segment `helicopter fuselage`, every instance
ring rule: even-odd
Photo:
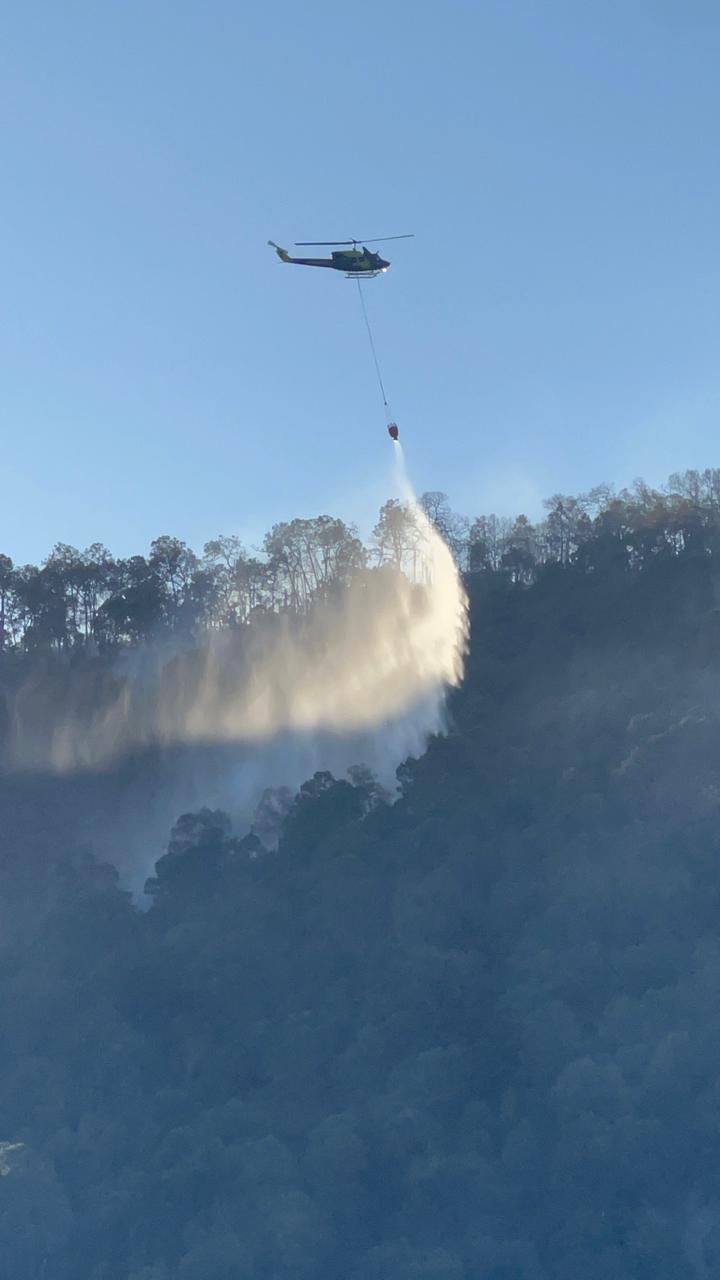
[[[334,250],[329,258],[315,258],[293,257],[270,241],[282,262],[298,265],[334,269],[353,276],[371,276],[387,270],[390,265],[389,261],[383,259],[380,255],[365,248],[353,248]]]
[[[357,251],[342,250],[333,252],[330,258],[302,258],[290,257],[286,260],[294,264],[328,268],[337,270],[354,275],[376,274],[387,270],[391,264],[376,254],[364,253]]]

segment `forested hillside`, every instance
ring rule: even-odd
[[[674,477],[666,490],[552,499],[543,524],[454,517],[442,495],[426,495],[426,508],[452,541],[470,596],[471,644],[464,686],[451,698],[451,730],[398,769],[398,791],[391,795],[361,766],[344,779],[317,772],[291,801],[276,846],[264,829],[232,831],[226,814],[208,808],[180,816],[148,886],[149,907],[132,900],[111,868],[73,841],[64,812],[78,800],[75,781],[3,774],[0,925],[0,1274],[20,1280],[696,1280],[720,1271],[720,471]],[[253,626],[253,608],[302,610],[349,574],[388,558],[403,566],[413,555],[408,511],[388,503],[369,548],[337,521],[322,558],[324,530],[294,522],[253,561],[228,539],[209,544],[202,559],[162,538],[148,557],[118,563],[101,549],[84,558],[61,548],[38,570],[2,563],[3,681],[8,692],[35,666],[106,661],[159,627]],[[111,783],[100,775],[88,784],[102,797]]]

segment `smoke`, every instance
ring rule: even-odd
[[[91,680],[86,671],[50,691],[45,681],[20,690],[13,709],[9,762],[14,768],[47,769],[57,772],[103,769],[129,753],[153,747],[265,742],[283,736],[367,734],[381,728],[400,749],[442,727],[445,690],[461,682],[467,639],[466,594],[449,550],[418,504],[408,480],[401,448],[395,445],[397,489],[413,514],[417,532],[412,579],[390,565],[357,574],[340,594],[316,604],[305,620],[275,615],[239,633],[214,634],[200,647],[180,652],[159,644],[131,656],[127,670]]]

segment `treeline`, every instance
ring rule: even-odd
[[[459,562],[468,571],[506,573],[514,581],[530,585],[546,564],[572,565],[591,573],[606,568],[640,571],[655,561],[689,553],[701,556],[716,555],[720,549],[720,468],[672,474],[664,491],[652,489],[641,480],[617,494],[605,484],[575,498],[557,494],[544,502],[547,518],[534,525],[523,514],[512,520],[492,516],[478,518],[469,527],[464,548],[460,549]]]
[[[82,551],[59,542],[41,565],[14,566],[11,558],[0,554],[0,650],[86,647],[90,642],[102,648],[142,641],[163,631],[244,626],[259,612],[305,611],[311,603],[344,586],[351,576],[372,565],[401,560],[411,541],[397,535],[401,526],[418,533],[410,510],[390,500],[380,513],[371,550],[362,544],[354,527],[327,515],[276,524],[266,535],[259,550],[251,555],[236,536],[221,536],[206,543],[200,557],[181,539],[164,535],[152,542],[149,554],[118,559],[100,542]]]
[[[206,543],[200,556],[179,539],[164,534],[151,544],[149,555],[118,559],[100,542],[83,551],[59,542],[41,565],[14,566],[10,557],[0,554],[0,651],[88,647],[110,648],[141,641],[164,630],[244,627],[258,612],[304,612],[315,601],[343,587],[351,576],[390,562],[412,576],[420,563],[423,532],[410,506],[392,498],[382,507],[369,544],[363,544],[355,528],[332,516],[278,522],[264,537],[261,548],[250,554],[236,536],[221,536]],[[425,492],[420,504],[449,545],[463,573],[500,575],[517,584],[531,585],[547,565],[573,566],[589,573],[606,567],[637,572],[655,561],[683,555],[714,556],[720,549],[720,468],[672,475],[664,491],[654,490],[641,481],[617,494],[605,484],[577,497],[556,495],[545,501],[546,517],[535,524],[522,514],[514,518],[483,515],[472,520],[451,510],[445,493]]]

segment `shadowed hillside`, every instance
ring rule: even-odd
[[[73,835],[77,807],[90,802],[119,822],[123,811],[118,775],[68,779],[3,776],[0,1116],[0,1262],[14,1280],[322,1280],[686,1280],[715,1275],[720,1267],[720,1087],[717,1066],[720,1043],[720,637],[717,505],[699,476],[697,493],[627,496],[576,512],[548,552],[490,551],[488,521],[465,570],[471,610],[471,646],[465,683],[451,698],[451,730],[398,769],[398,793],[390,795],[361,767],[345,779],[317,771],[291,803],[278,796],[279,844],[264,829],[232,831],[226,814],[208,807],[180,817],[148,887],[150,909],[136,906],[108,867]]]

